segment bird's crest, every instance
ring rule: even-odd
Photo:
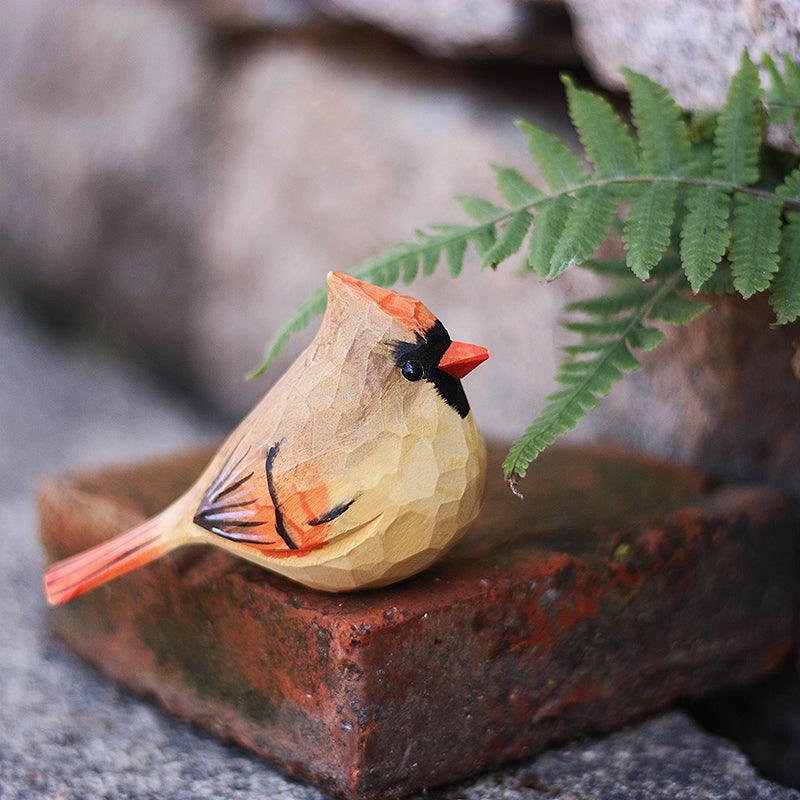
[[[343,288],[347,288],[357,295],[374,303],[386,313],[412,332],[422,335],[436,323],[436,318],[428,308],[420,301],[412,297],[359,280],[348,274],[339,272],[329,272],[327,278],[329,292],[333,293]]]

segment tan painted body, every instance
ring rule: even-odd
[[[343,591],[389,584],[423,570],[453,544],[480,510],[485,478],[485,446],[469,410],[463,416],[443,399],[436,386],[427,380],[406,380],[397,365],[396,347],[414,343],[435,318],[420,302],[334,274],[329,276],[329,303],[317,337],[231,434],[191,489],[172,505],[115,549],[103,544],[105,571],[92,574],[87,552],[52,567],[46,585],[50,602],[63,602],[114,576],[184,544],[211,543],[307,586],[328,591]],[[84,581],[72,591],[76,575]]]

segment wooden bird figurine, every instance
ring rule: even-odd
[[[489,356],[486,348],[452,341],[443,325],[420,301],[339,273],[328,273],[328,307],[315,339],[230,435],[193,486],[160,514],[92,549],[51,565],[44,578],[47,601],[59,605],[185,544],[213,544],[307,586],[334,592],[386,585],[419,572],[440,557],[478,513],[483,498],[486,446],[477,430],[460,379]]]

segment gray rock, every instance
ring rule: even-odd
[[[671,712],[610,736],[567,746],[545,753],[524,766],[499,776],[486,776],[467,789],[453,791],[448,797],[469,800],[536,800],[547,797],[563,800],[796,800],[800,793],[760,779],[742,755],[729,744],[703,732],[683,713]]]
[[[482,56],[486,57],[515,56],[541,63],[570,64],[576,60],[567,19],[559,4],[537,0],[422,0],[313,0],[318,9],[339,19],[368,22],[410,41],[421,50],[442,57]]]
[[[268,29],[281,31],[303,29],[313,25],[316,21],[316,14],[308,0],[183,0],[188,11],[202,14],[211,24],[234,30]]]
[[[624,84],[618,69],[623,65],[644,73],[668,87],[681,105],[691,109],[717,107],[722,103],[731,76],[736,69],[743,48],[748,47],[755,61],[765,52],[777,58],[784,52],[796,60],[800,59],[800,5],[794,0],[610,0],[599,3],[594,0],[565,0],[572,15],[579,49],[597,79],[608,88],[619,88]],[[785,127],[771,131],[772,144],[784,146],[794,143]]]
[[[791,367],[796,342],[800,337],[800,322],[774,330],[769,327],[775,317],[764,296],[745,301],[738,297],[713,298],[714,308],[688,327],[669,329],[669,339],[659,350],[641,356],[645,369],[627,376],[590,418],[593,436],[624,441],[634,448],[674,460],[698,464],[730,480],[765,479],[796,494],[800,493],[800,383]]]
[[[0,34],[0,278],[58,310],[59,314],[120,343],[130,353],[193,389],[205,402],[232,417],[244,414],[303,345],[299,336],[264,382],[245,384],[241,377],[259,361],[263,344],[330,269],[345,269],[428,222],[464,219],[451,198],[457,192],[496,196],[487,162],[510,163],[537,179],[512,120],[524,116],[559,134],[568,130],[561,88],[554,73],[520,66],[485,73],[463,65],[432,61],[362,32],[247,38],[216,50],[207,27],[188,5],[149,0],[133,4],[115,0],[7,0]],[[614,390],[609,404],[579,427],[578,437],[619,439],[649,452],[698,463],[732,477],[766,477],[800,488],[798,386],[787,367],[794,330],[770,333],[768,311],[759,300],[730,304],[673,337],[672,344],[646,357],[644,369]],[[592,293],[598,282],[574,269],[548,287],[514,275],[514,262],[495,273],[481,272],[473,256],[456,283],[445,272],[413,286],[456,337],[486,344],[494,357],[466,380],[468,393],[481,428],[492,438],[513,438],[529,423],[552,387],[563,336],[557,324],[564,301]],[[638,31],[662,60],[671,48],[679,53],[669,69],[699,64],[700,39],[656,47],[646,18],[631,1],[616,14],[604,13],[597,24]],[[319,0],[339,4],[341,13],[392,15],[408,24],[419,4]],[[663,2],[650,11],[690,23],[708,7]],[[501,8],[475,2],[464,15],[502,14]],[[713,48],[709,58],[727,59],[733,47]],[[728,5],[721,2],[716,27],[727,25]],[[689,71],[696,83],[709,92],[709,81]],[[252,8],[278,8],[252,0]],[[647,71],[656,61],[634,64]]]
[[[211,69],[204,29],[178,6],[156,0],[128,3],[123,0],[9,0],[4,3],[0,33],[0,255],[3,274],[69,309],[68,314],[134,347],[145,348],[154,362],[175,364],[184,358],[192,327],[191,299],[195,277],[192,233],[201,225],[204,203],[198,180],[202,174],[206,103]]]
[[[445,58],[480,57],[484,58],[515,57],[541,64],[574,64],[578,59],[573,45],[568,17],[561,3],[550,0],[394,0],[184,0],[187,8],[200,13],[215,26],[242,31],[317,30],[332,26],[370,25],[408,42],[421,51]]]

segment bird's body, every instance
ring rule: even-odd
[[[386,585],[422,570],[450,546],[478,512],[482,500],[485,470],[485,445],[474,424],[459,378],[488,355],[484,349],[452,342],[441,324],[421,302],[333,272],[329,277],[329,300],[325,317],[316,338],[227,439],[190,490],[158,516],[96,548],[51,566],[44,579],[49,602],[61,603],[186,543],[211,543],[308,586],[331,592]]]

